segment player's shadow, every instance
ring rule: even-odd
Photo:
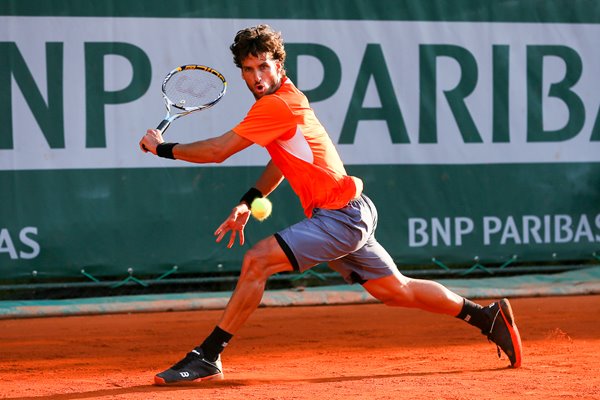
[[[150,393],[173,392],[194,389],[201,390],[221,388],[229,388],[249,386],[294,383],[336,383],[369,379],[401,378],[429,376],[454,375],[458,374],[496,371],[510,368],[508,367],[502,367],[498,368],[489,368],[473,370],[409,372],[390,374],[371,374],[329,377],[311,378],[281,379],[230,379],[199,382],[189,382],[166,386],[144,385],[107,389],[74,393],[60,394],[54,394],[45,396],[23,397],[18,397],[19,400],[71,400],[119,396],[136,393]],[[11,398],[4,398],[7,400],[11,400]],[[12,398],[14,400],[18,398]]]

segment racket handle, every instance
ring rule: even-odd
[[[157,127],[156,129],[162,134],[165,132],[172,122],[167,119],[165,119],[161,121],[161,122]]]
[[[171,122],[169,119],[165,119],[161,121],[161,122],[156,128],[161,134],[162,135],[166,129],[170,126]],[[143,145],[142,146],[144,150],[146,150],[148,149]]]

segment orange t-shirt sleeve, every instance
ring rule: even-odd
[[[262,98],[254,104],[242,122],[241,122],[232,130],[237,134],[261,146],[265,147],[273,141],[282,136],[295,131],[296,127],[294,116],[285,102],[277,97],[269,95]]]

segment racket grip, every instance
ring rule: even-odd
[[[162,135],[164,133],[171,123],[171,122],[169,119],[165,118],[165,119],[161,121],[161,123],[157,126],[156,130],[158,130],[161,134]],[[142,145],[142,146],[144,150],[149,150],[144,146],[146,145]]]
[[[169,119],[165,119],[161,121],[161,122],[157,127],[156,129],[162,134],[165,132],[170,125],[171,121],[167,120]]]

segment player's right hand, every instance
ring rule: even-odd
[[[160,144],[164,142],[162,135],[159,130],[153,129],[148,129],[145,134],[142,138],[139,143],[140,149],[144,152],[150,152],[156,155],[156,147]]]

